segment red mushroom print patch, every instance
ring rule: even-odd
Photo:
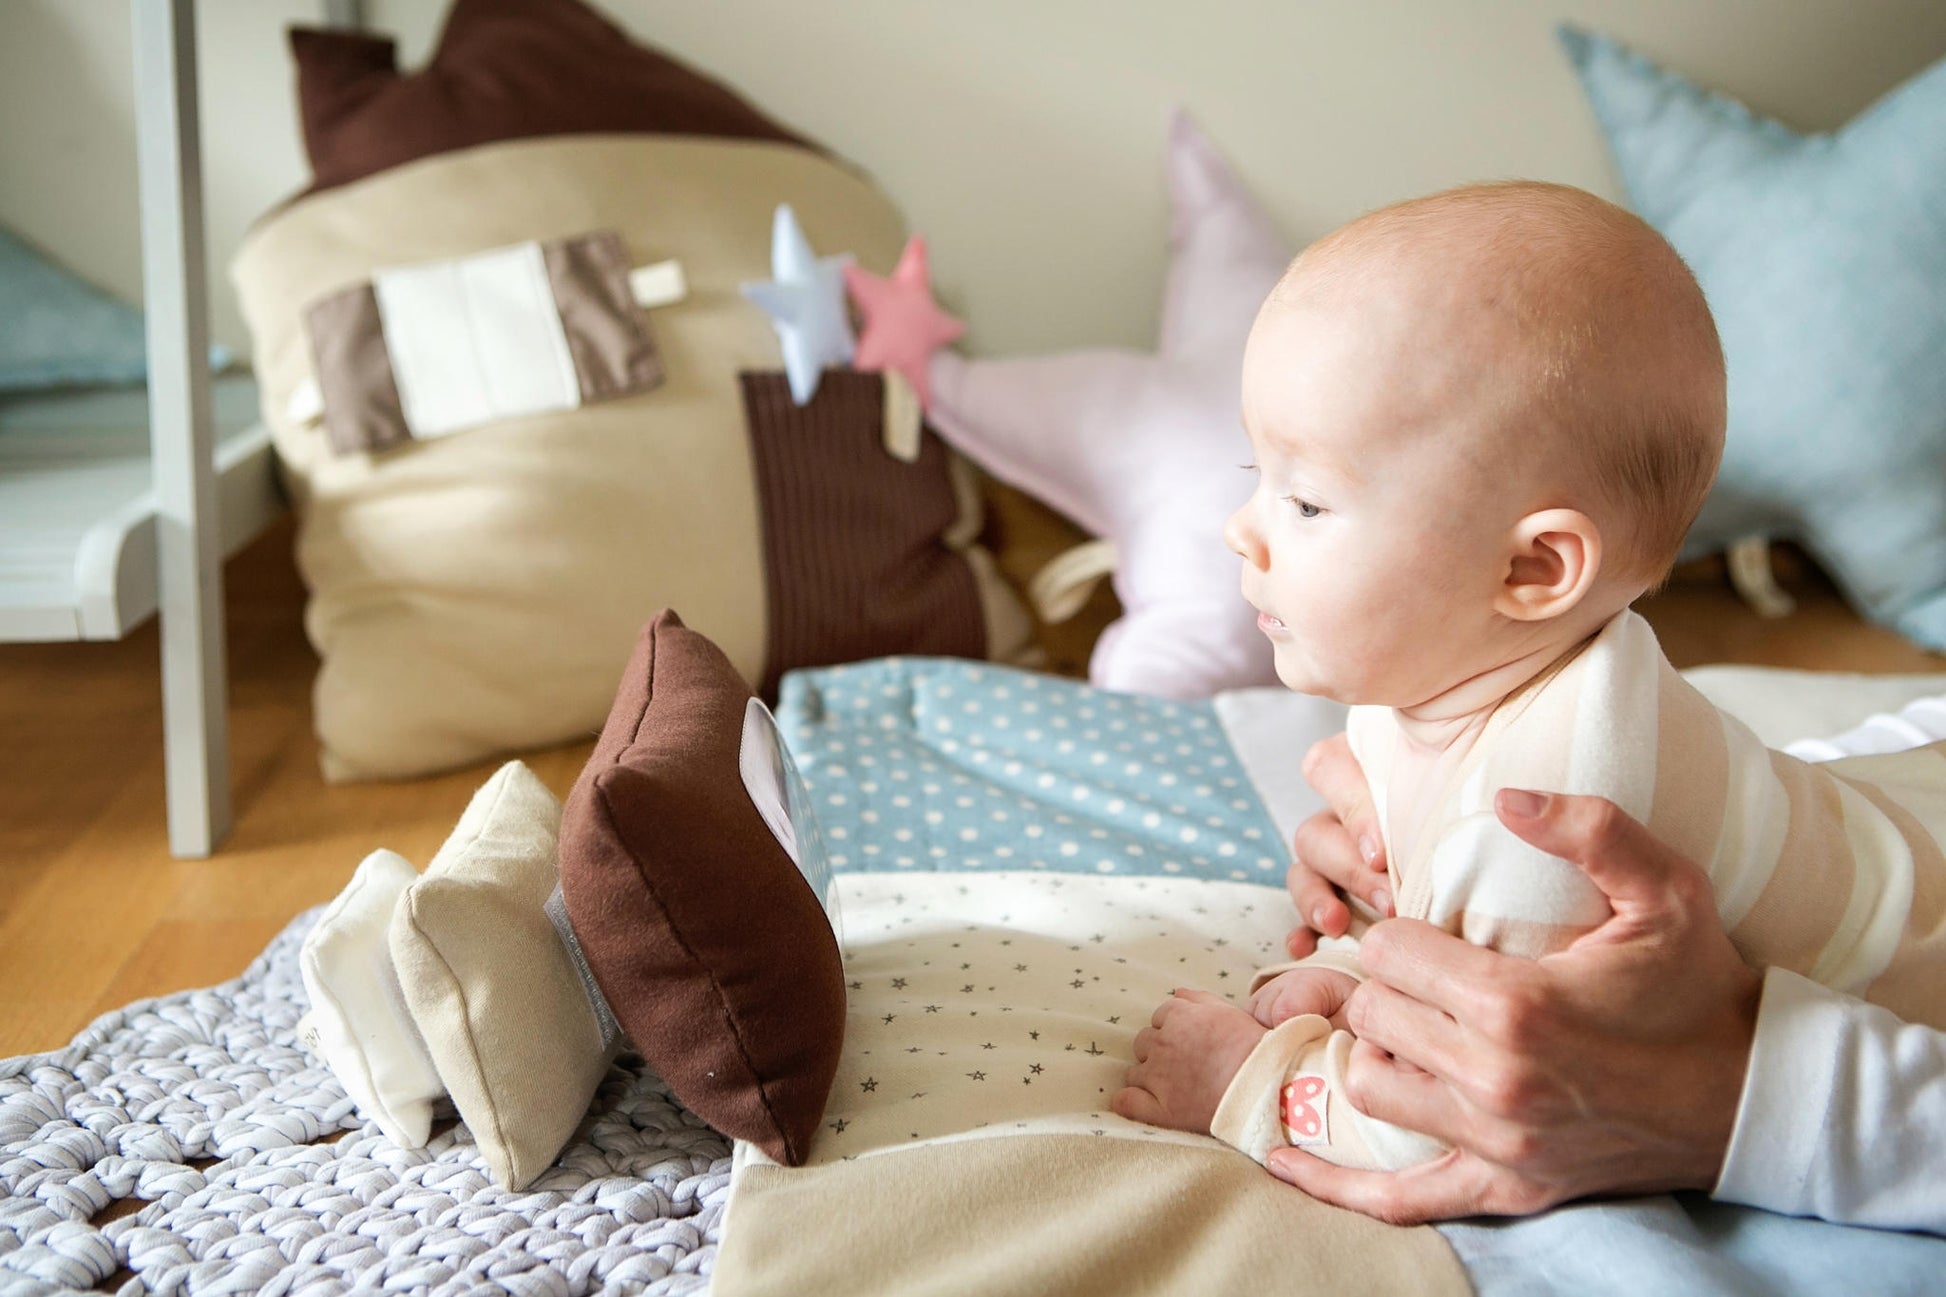
[[[1281,1092],[1281,1116],[1286,1136],[1291,1144],[1300,1146],[1328,1143],[1326,1115],[1327,1086],[1323,1077],[1310,1074],[1299,1074],[1286,1083]]]

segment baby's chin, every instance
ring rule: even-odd
[[[1364,691],[1332,680],[1299,664],[1287,663],[1280,654],[1276,669],[1280,682],[1295,692],[1350,705],[1357,705],[1364,700],[1359,695]]]

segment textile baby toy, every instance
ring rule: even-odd
[[[946,440],[992,475],[1045,501],[1103,540],[1054,564],[1035,589],[1044,614],[1058,621],[1058,603],[1110,567],[1125,615],[1106,629],[1091,655],[1090,682],[1105,688],[1186,698],[1275,681],[1270,649],[1236,588],[1235,559],[1221,539],[1222,522],[1249,492],[1241,467],[1251,456],[1239,417],[1239,377],[1245,339],[1258,308],[1293,253],[1196,126],[1179,112],[1171,124],[1168,165],[1172,212],[1171,255],[1156,353],[1094,349],[1036,358],[971,360],[945,350],[932,357],[929,417]]]

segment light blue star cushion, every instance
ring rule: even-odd
[[[1752,535],[1795,541],[1810,551],[1861,611],[1935,650],[1946,650],[1946,61],[1936,64],[1895,89],[1834,134],[1803,135],[1694,85],[1599,35],[1563,26],[1560,37],[1582,79],[1634,209],[1666,236],[1697,274],[1715,314],[1728,364],[1729,430],[1720,478],[1689,537],[1688,554],[1708,553]]]
[[[146,346],[142,313],[54,265],[6,230],[0,228],[0,302],[6,313],[5,327],[0,327],[0,392],[75,386],[141,384],[146,378]],[[229,358],[221,348],[212,348],[212,364],[220,368]]]

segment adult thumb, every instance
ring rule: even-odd
[[[1698,868],[1650,834],[1646,828],[1614,803],[1602,797],[1546,793],[1508,788],[1497,793],[1495,807],[1499,819],[1509,830],[1534,847],[1577,865],[1606,896],[1617,913],[1645,907],[1661,909],[1670,904],[1672,889],[1694,882],[1707,884]]]

